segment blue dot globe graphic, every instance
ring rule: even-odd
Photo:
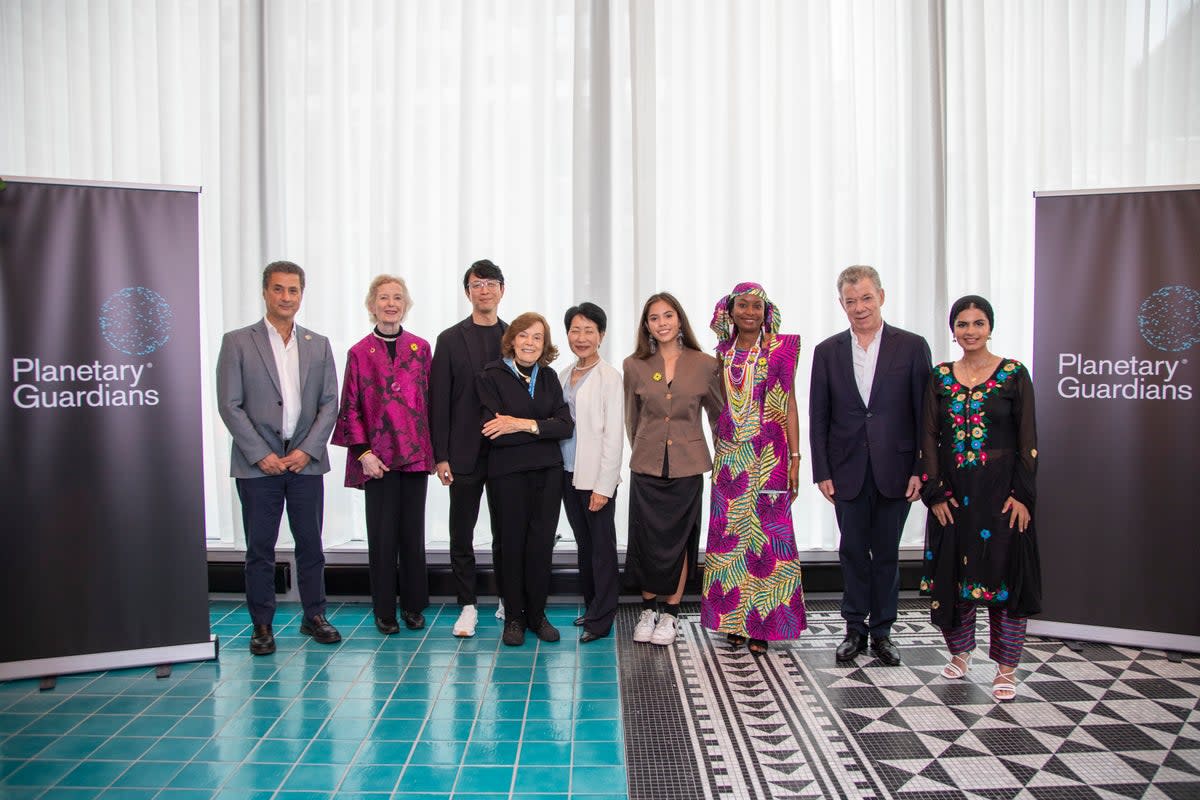
[[[1138,318],[1139,329],[1146,342],[1157,349],[1168,352],[1178,352],[1187,350],[1200,339],[1200,292],[1184,285],[1174,285],[1161,288],[1149,295],[1140,306]]]
[[[101,306],[99,322],[102,335],[109,345],[123,353],[135,356],[149,355],[164,345],[172,334],[173,314],[169,305],[162,296],[150,289],[139,286],[122,289],[111,296]]]

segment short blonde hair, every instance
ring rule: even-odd
[[[373,307],[377,293],[380,287],[389,283],[394,283],[400,285],[403,306],[404,306],[399,319],[403,322],[413,304],[406,282],[400,277],[388,274],[380,274],[371,281],[365,301],[365,306],[372,323],[378,323]]]

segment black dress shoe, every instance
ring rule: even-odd
[[[545,642],[556,642],[560,640],[560,631],[550,623],[547,618],[543,616],[540,620],[529,625],[529,629],[534,632],[539,639]]]
[[[523,619],[506,619],[504,625],[502,640],[505,645],[510,646],[519,646],[524,643],[525,635],[525,624]]]
[[[881,637],[871,641],[871,651],[882,663],[888,666],[898,666],[902,663],[900,653],[894,642],[888,637]]]
[[[586,614],[578,616],[574,619],[573,624],[575,626],[583,626],[586,618]]]
[[[273,654],[276,650],[276,646],[272,628],[270,624],[263,625],[255,624],[250,642],[250,650],[252,654],[257,656]]]
[[[386,619],[375,616],[375,625],[379,632],[385,635],[392,635],[399,632],[399,625],[396,619]]]
[[[331,644],[341,641],[341,635],[334,626],[332,626],[324,615],[317,615],[311,618],[304,618],[300,626],[300,633],[310,636],[317,642],[323,644]]]
[[[602,634],[598,634],[591,631],[585,630],[581,635],[579,641],[584,644],[605,638],[609,635],[609,631]]]
[[[846,663],[852,661],[867,648],[867,638],[864,634],[854,631],[850,631],[836,649],[835,658],[838,663]]]
[[[401,611],[401,618],[404,622],[408,630],[419,630],[425,627],[425,619],[422,613],[418,611]]]

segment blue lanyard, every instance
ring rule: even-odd
[[[529,378],[527,389],[530,397],[534,398],[535,386],[540,366],[535,362],[532,372]],[[524,381],[525,377],[519,370],[512,358],[504,358],[504,362],[518,378]]]

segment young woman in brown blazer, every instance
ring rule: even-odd
[[[643,609],[633,635],[635,641],[665,645],[675,642],[678,612],[687,576],[697,568],[704,473],[712,469],[711,453],[701,425],[702,410],[713,427],[723,406],[720,365],[715,358],[702,352],[678,300],[666,292],[652,295],[645,303],[636,333],[637,350],[623,362],[626,430],[632,449],[628,549],[625,569],[642,591]],[[666,598],[659,613],[655,613],[657,598]]]

